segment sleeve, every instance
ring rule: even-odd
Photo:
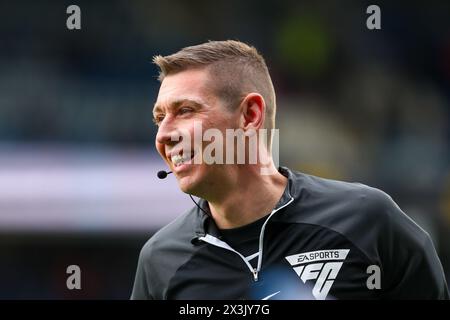
[[[380,245],[379,252],[381,259],[383,297],[387,299],[449,299],[448,289],[443,269],[431,239],[430,236],[402,211],[394,201],[387,194],[382,193],[381,208],[383,212],[381,216],[385,219],[379,241]]]
[[[131,296],[130,299],[133,300],[154,300],[150,293],[147,278],[147,274],[145,266],[145,258],[144,260],[145,252],[145,246],[141,251],[139,257],[137,269]]]

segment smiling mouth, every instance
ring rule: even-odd
[[[171,161],[174,165],[176,167],[180,166],[188,162],[193,158],[195,154],[194,151],[190,151],[192,152],[185,154],[182,152],[178,154],[174,155],[173,155],[170,157]]]

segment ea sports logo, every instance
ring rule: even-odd
[[[325,300],[336,278],[349,251],[349,249],[335,249],[331,250],[322,250],[297,254],[285,257],[304,284],[309,280],[317,280],[312,291],[313,296],[318,300]],[[325,261],[323,262],[316,262],[318,261]]]

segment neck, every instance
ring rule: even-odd
[[[272,163],[273,169],[275,173],[270,175],[262,175],[259,166],[253,166],[249,167],[245,165],[241,167],[237,166],[235,170],[228,175],[229,179],[227,187],[222,188],[220,196],[204,198],[208,201],[211,212],[217,226],[222,229],[236,228],[253,222],[269,214],[274,208],[280,199],[285,189],[287,182],[287,178],[277,171]]]

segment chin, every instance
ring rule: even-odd
[[[202,190],[205,183],[205,178],[203,175],[199,175],[199,171],[195,173],[191,173],[190,175],[184,176],[178,179],[178,184],[181,191],[187,194],[190,194],[198,197],[202,197],[203,194],[204,196],[204,190]]]
[[[178,184],[181,191],[188,194],[195,194],[196,189],[197,185],[193,180],[191,176],[186,176],[184,177],[183,177],[178,180]]]

